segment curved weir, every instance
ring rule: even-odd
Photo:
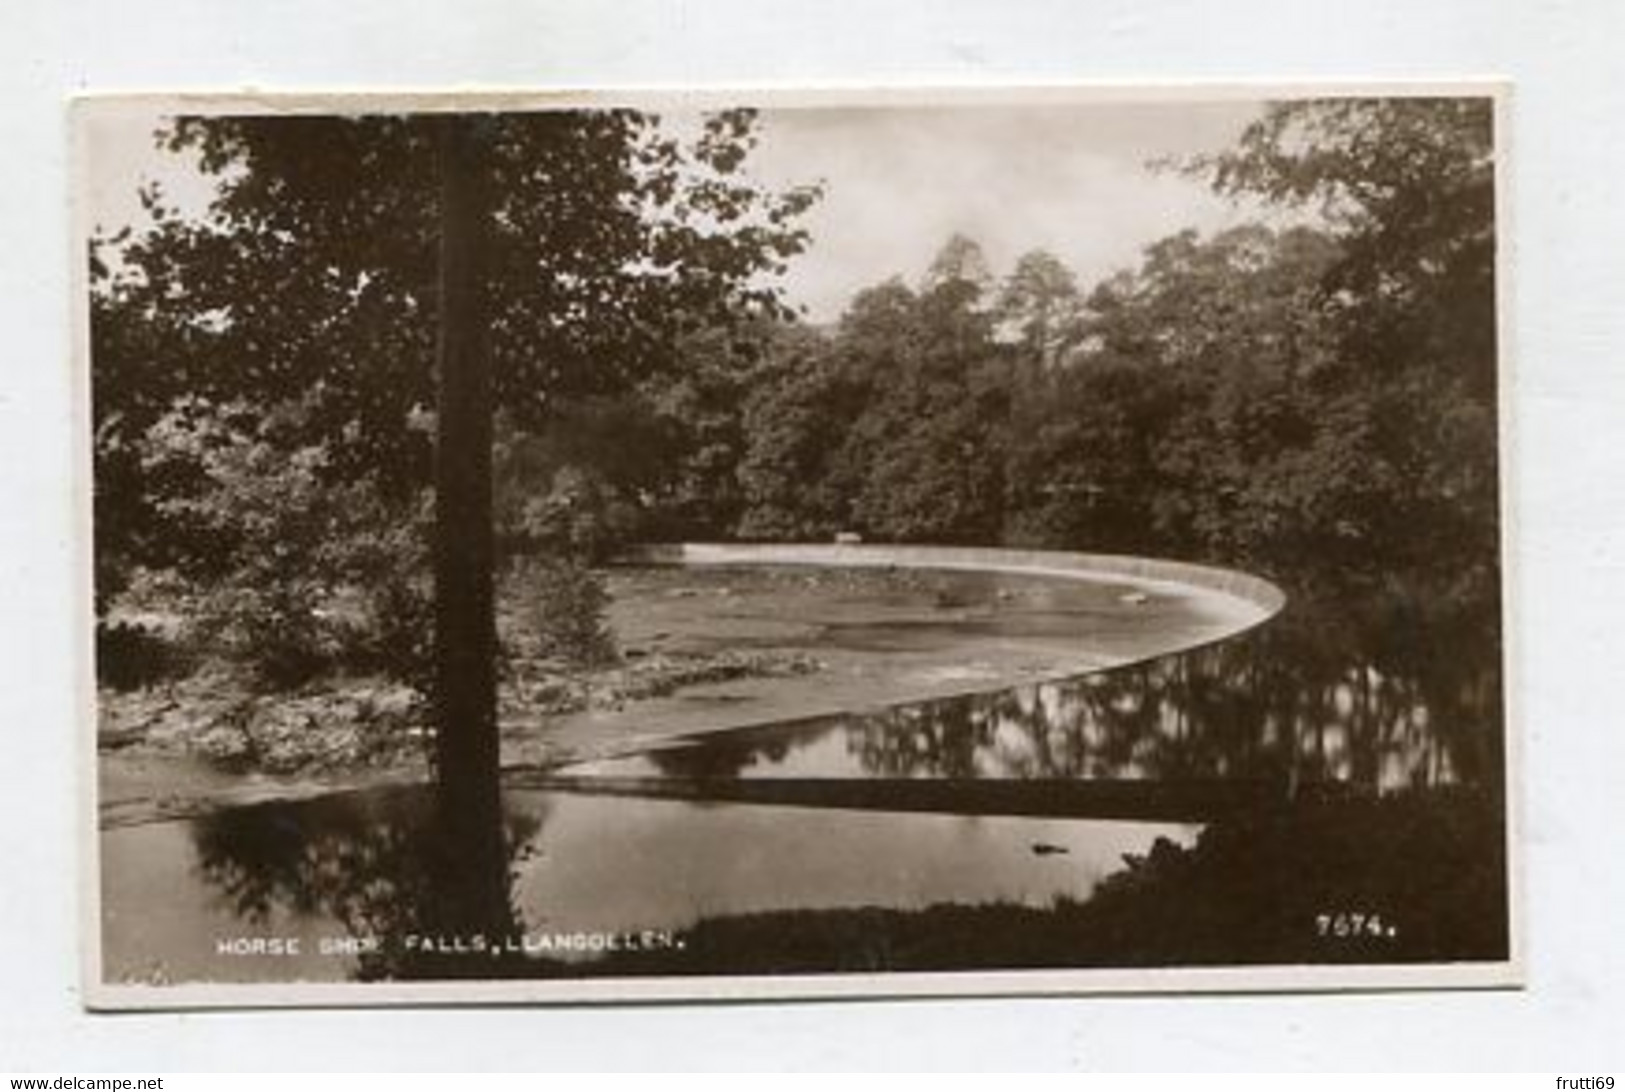
[[[797,566],[980,572],[1127,585],[1153,594],[1201,595],[1218,604],[1223,624],[1194,638],[1188,633],[1145,656],[1093,668],[1083,665],[1035,679],[1009,680],[931,699],[902,698],[879,710],[816,716],[696,732],[546,772],[509,771],[508,783],[526,788],[688,800],[951,814],[1198,822],[1255,807],[1274,790],[1270,779],[1241,776],[1173,778],[1080,775],[1080,771],[1048,768],[1001,769],[983,762],[958,770],[900,770],[852,759],[872,737],[915,733],[922,719],[944,724],[965,713],[961,734],[1010,714],[985,708],[988,699],[1009,693],[1018,707],[1054,703],[1054,697],[1033,689],[1146,660],[1158,660],[1238,636],[1270,619],[1287,601],[1277,586],[1248,574],[1178,562],[1084,553],[917,546],[684,544],[641,547],[628,558],[639,563],[690,566]],[[984,709],[960,709],[979,699]]]
[[[229,808],[185,819],[104,828],[101,837],[103,964],[111,981],[154,983],[345,979],[434,980],[479,970],[526,978],[650,973],[817,973],[878,950],[889,969],[962,970],[961,944],[982,943],[989,966],[1129,966],[1190,951],[1189,907],[1234,914],[1205,939],[1204,957],[1225,962],[1315,962],[1341,954],[1250,946],[1251,921],[1290,931],[1326,905],[1388,905],[1419,873],[1450,878],[1393,910],[1407,929],[1382,959],[1467,958],[1504,950],[1504,933],[1481,927],[1456,948],[1435,943],[1440,924],[1494,922],[1501,726],[1494,644],[1480,630],[1390,622],[1450,654],[1419,658],[1409,675],[1372,656],[1396,631],[1351,631],[1331,624],[1339,605],[1306,594],[1287,618],[1253,631],[1284,599],[1270,584],[1237,574],[1129,560],[909,548],[687,548],[690,563],[740,571],[656,586],[657,609],[674,586],[707,588],[669,605],[702,605],[724,619],[753,588],[740,575],[748,565],[900,565],[1011,564],[1022,574],[1060,570],[1105,583],[1050,617],[1049,637],[1069,641],[1101,608],[1120,624],[1149,624],[1191,586],[1211,591],[1220,621],[1121,667],[983,685],[976,690],[716,730],[674,733],[607,758],[505,771],[501,898],[486,907],[441,873],[448,843],[428,786],[393,786]],[[688,945],[639,954],[425,951],[418,942],[474,919],[493,937],[656,931]],[[304,955],[272,961],[219,954],[217,940],[301,937]],[[800,584],[799,606],[872,586],[824,579]],[[1164,591],[1142,607],[1116,601],[1125,586]],[[975,647],[991,630],[971,624],[962,647]],[[903,581],[913,594],[941,583]]]
[[[625,560],[646,564],[691,566],[790,565],[882,569],[890,568],[980,572],[1049,577],[1067,580],[1123,582],[1157,591],[1206,592],[1230,602],[1237,609],[1238,628],[1223,636],[1232,636],[1268,620],[1286,605],[1286,595],[1280,588],[1263,578],[1232,570],[1177,561],[1080,552],[971,547],[865,544],[752,544],[686,543],[644,545],[627,550]],[[1183,650],[1177,646],[1162,650],[1162,654]]]

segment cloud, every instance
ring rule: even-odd
[[[915,281],[948,236],[959,231],[981,242],[995,272],[1007,271],[1022,252],[1037,248],[1049,249],[1074,269],[1085,287],[1136,261],[1143,247],[1186,226],[1209,230],[1233,223],[1249,214],[1215,195],[1197,180],[1151,169],[1147,161],[1217,150],[1231,143],[1262,107],[1256,102],[1188,103],[1182,102],[1027,107],[989,106],[766,111],[753,173],[763,182],[778,186],[822,180],[828,193],[806,222],[814,241],[786,278],[787,293],[818,322],[836,317],[854,291],[896,274]]]
[[[1151,170],[1147,161],[1215,150],[1230,145],[1263,105],[1252,101],[1158,101],[1067,104],[776,108],[763,111],[761,143],[751,161],[750,174],[764,184],[780,187],[823,180],[828,192],[805,220],[814,240],[784,279],[788,296],[818,322],[838,317],[854,292],[897,274],[916,282],[939,247],[956,231],[980,241],[995,273],[1008,272],[1021,252],[1048,248],[1074,269],[1084,288],[1137,261],[1143,247],[1185,227],[1214,230],[1255,214],[1217,197],[1197,180]],[[147,223],[136,194],[143,181],[158,181],[184,214],[201,215],[215,190],[191,159],[155,148],[152,132],[163,120],[151,105],[134,101],[118,111],[100,111],[87,120],[87,207],[91,221],[112,230]],[[697,132],[697,118],[668,117],[676,132]]]

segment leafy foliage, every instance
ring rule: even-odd
[[[833,337],[787,339],[746,407],[747,453],[739,471],[748,504],[739,528],[746,537],[820,537],[846,528],[898,541],[985,541],[997,537],[1003,484],[999,429],[1008,397],[1007,356],[995,339],[984,260],[973,242],[957,236],[944,247],[918,294],[896,280],[858,294]]]
[[[574,558],[545,556],[523,561],[514,576],[526,605],[529,627],[540,655],[574,667],[598,667],[618,659],[614,638],[605,620],[609,599],[602,577]]]
[[[1393,99],[1292,102],[1271,106],[1230,151],[1187,165],[1221,191],[1302,209],[1274,226],[1246,225],[1206,238],[1185,230],[1148,247],[1141,263],[1081,296],[1067,267],[1043,251],[1025,255],[999,284],[971,239],[950,238],[917,292],[895,280],[857,294],[837,330],[778,341],[742,413],[747,449],[738,474],[747,503],[737,528],[744,537],[821,537],[847,527],[877,538],[1035,545],[1205,557],[1280,571],[1312,569],[1374,584],[1397,572],[1480,599],[1495,586],[1497,550],[1493,181],[1488,100]]]
[[[419,504],[430,474],[439,225],[432,118],[416,116],[179,117],[158,139],[172,150],[193,155],[218,188],[206,218],[181,218],[156,186],[141,195],[156,222],[148,234],[91,240],[98,602],[105,609],[137,568],[177,568],[199,583],[208,627],[227,651],[256,658],[266,680],[285,685],[357,656],[361,630],[388,668],[416,675],[427,618],[421,606]],[[754,113],[740,109],[709,116],[693,140],[676,140],[651,117],[623,109],[494,114],[478,120],[491,162],[490,340],[511,476],[504,523],[514,544],[599,557],[626,533],[633,503],[665,484],[637,465],[613,466],[597,412],[622,407],[645,416],[637,388],[677,368],[689,337],[784,313],[770,279],[807,241],[795,220],[818,196],[814,187],[766,193],[740,175],[754,141]],[[364,587],[375,600],[333,613],[329,600]]]
[[[427,454],[422,434],[402,427],[411,412],[431,405],[437,225],[430,118],[372,117],[181,118],[167,137],[171,148],[194,150],[222,187],[209,220],[200,223],[164,216],[155,234],[128,245],[124,264],[140,274],[103,279],[103,296],[131,301],[193,337],[190,347],[166,336],[187,391],[265,401],[319,388],[323,394],[310,431],[332,441],[343,466],[402,477],[421,473]],[[806,242],[792,221],[817,195],[812,189],[768,195],[734,179],[752,140],[750,111],[719,113],[690,148],[663,134],[653,119],[630,111],[577,111],[493,115],[483,122],[494,162],[493,347],[499,401],[523,426],[544,422],[549,403],[564,396],[613,392],[672,363],[675,334],[732,320],[743,309],[779,314],[773,291],[752,280],[779,267]]]
[[[147,459],[156,467],[180,460],[203,479],[200,489],[159,500],[159,513],[216,547],[191,561],[199,590],[193,624],[199,642],[250,667],[266,686],[293,686],[334,667],[379,668],[418,683],[426,673],[428,604],[424,539],[419,520],[387,502],[370,482],[330,483],[322,478],[329,456],[319,444],[290,449],[277,440],[290,415],[272,415],[249,427],[244,407],[201,408],[185,401],[155,424],[146,442]]]
[[[1493,113],[1489,99],[1327,99],[1276,105],[1249,128],[1232,151],[1193,165],[1208,172],[1221,192],[1254,192],[1277,202],[1315,205],[1330,223],[1341,254],[1321,281],[1326,321],[1338,351],[1323,387],[1336,415],[1365,438],[1380,460],[1361,469],[1382,512],[1371,517],[1372,536],[1389,543],[1396,563],[1493,587],[1497,539],[1496,362]]]
[[[748,111],[719,115],[686,147],[637,114],[613,111],[504,115],[490,120],[498,167],[496,308],[498,521],[510,549],[556,555],[562,612],[594,617],[580,570],[637,536],[821,539],[852,530],[872,539],[1032,545],[1203,557],[1281,572],[1309,567],[1376,585],[1398,571],[1475,602],[1496,586],[1497,505],[1492,121],[1485,99],[1346,99],[1270,106],[1230,150],[1185,165],[1223,193],[1256,197],[1296,214],[1203,237],[1187,230],[1148,247],[1140,263],[1086,292],[1054,254],[1030,252],[1000,281],[973,239],[951,237],[917,285],[894,279],[857,293],[838,325],[822,330],[791,322],[763,281],[807,242],[795,222],[815,193],[760,194],[739,180],[754,137]],[[99,590],[111,594],[134,565],[174,566],[223,587],[291,577],[293,601],[254,606],[282,619],[289,648],[333,649],[334,636],[310,620],[348,556],[322,532],[320,492],[381,526],[404,527],[426,477],[433,331],[433,197],[422,118],[181,120],[167,139],[196,153],[223,181],[215,218],[201,225],[165,217],[150,238],[122,243],[123,264],[101,263],[94,295]],[[324,558],[302,577],[263,544],[269,529]],[[593,646],[592,625],[565,619],[561,646]]]

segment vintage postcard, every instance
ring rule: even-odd
[[[87,510],[85,854],[87,999],[97,1008],[1518,985],[1515,721],[1508,715],[1503,584],[1505,88],[1490,83],[487,95],[96,97],[74,104]]]

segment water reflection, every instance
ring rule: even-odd
[[[714,922],[778,913],[916,912],[940,905],[997,905],[1035,910],[1087,901],[1098,884],[1159,843],[1193,845],[1199,829],[1190,824],[1042,819],[708,803],[520,790],[505,793],[502,865],[484,884],[447,861],[459,856],[424,789],[388,789],[240,808],[186,822],[158,823],[103,832],[105,961],[112,978],[187,981],[543,977],[617,972],[629,964],[683,973],[727,973],[762,954],[756,950],[688,951],[683,937]],[[252,945],[292,938],[298,951],[266,954]],[[836,963],[852,954],[829,950]]]
[[[224,810],[190,823],[195,875],[212,895],[220,928],[195,931],[192,936],[282,935],[291,926],[300,934],[319,921],[326,931],[302,946],[300,969],[318,978],[334,952],[322,952],[322,939],[378,938],[377,946],[331,944],[356,979],[455,976],[469,971],[467,959],[448,958],[431,943],[407,943],[407,938],[506,936],[518,931],[519,917],[511,899],[514,866],[544,824],[547,809],[506,810],[489,830],[472,830],[468,821],[448,821],[423,789],[391,788],[290,804],[276,803]],[[183,883],[171,892],[171,913],[195,883]]]
[[[1251,636],[1130,669],[857,715],[820,718],[698,738],[633,757],[572,767],[575,792],[511,783],[498,809],[440,808],[426,789],[390,789],[229,810],[194,821],[104,831],[104,955],[112,979],[240,981],[751,972],[1502,958],[1506,950],[1499,636],[1495,604],[1438,597],[1355,600],[1300,598],[1288,614]],[[1397,935],[1328,942],[1314,922],[1329,907],[1400,922]],[[530,937],[654,937],[654,948],[610,953],[531,946]],[[296,938],[298,955],[233,955],[219,942]],[[1210,791],[1265,785],[1265,795]]]
[[[1498,785],[1503,761],[1497,627],[1476,611],[1424,621],[1403,610],[1383,612],[1378,625],[1305,602],[1254,634],[1181,655],[1073,680],[1024,685],[988,694],[933,700],[870,713],[827,717],[700,737],[633,757],[586,764],[569,771],[584,776],[696,779],[815,778],[1050,780],[1265,781],[1293,789],[1334,783],[1374,793],[1460,784]]]

